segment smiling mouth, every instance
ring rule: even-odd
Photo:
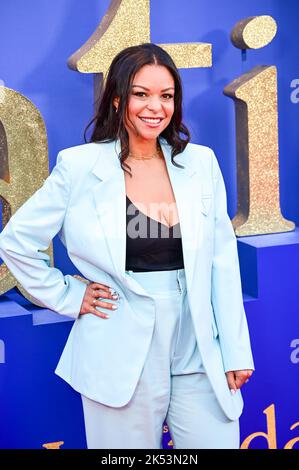
[[[151,124],[160,124],[161,122],[164,118],[150,118],[138,116],[140,117],[138,118],[144,122]]]

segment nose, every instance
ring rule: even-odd
[[[154,112],[159,112],[161,109],[161,103],[159,97],[155,96],[151,96],[148,102],[148,106],[147,104],[148,109]]]

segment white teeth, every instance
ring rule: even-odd
[[[141,120],[145,122],[156,124],[160,123],[162,119],[158,118],[144,118],[140,117]]]

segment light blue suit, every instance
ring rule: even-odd
[[[56,166],[42,186],[11,218],[0,235],[0,255],[14,276],[33,297],[50,309],[75,319],[73,326],[55,372],[80,393],[94,400],[113,407],[123,406],[130,400],[143,367],[152,336],[155,319],[155,305],[153,299],[136,280],[125,272],[126,238],[126,197],[124,173],[117,157],[120,147],[119,141],[111,143],[90,143],[66,149],[58,154]],[[228,418],[237,419],[242,412],[243,400],[239,390],[233,397],[228,388],[225,371],[241,369],[254,369],[247,323],[243,304],[236,239],[227,210],[225,185],[216,157],[210,148],[189,143],[184,151],[175,157],[175,161],[184,165],[184,170],[171,163],[171,149],[164,139],[160,139],[179,213],[188,297],[202,361],[220,404]],[[120,295],[117,313],[107,321],[92,314],[78,315],[86,288],[85,283],[50,266],[48,255],[43,252],[57,233],[67,249],[70,259],[86,279],[112,286]]]

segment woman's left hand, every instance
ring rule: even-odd
[[[237,390],[238,389],[242,387],[244,383],[248,382],[253,372],[253,370],[249,369],[245,370],[241,370],[231,371],[226,372],[226,376],[229,388],[230,389],[232,394],[234,394]]]

